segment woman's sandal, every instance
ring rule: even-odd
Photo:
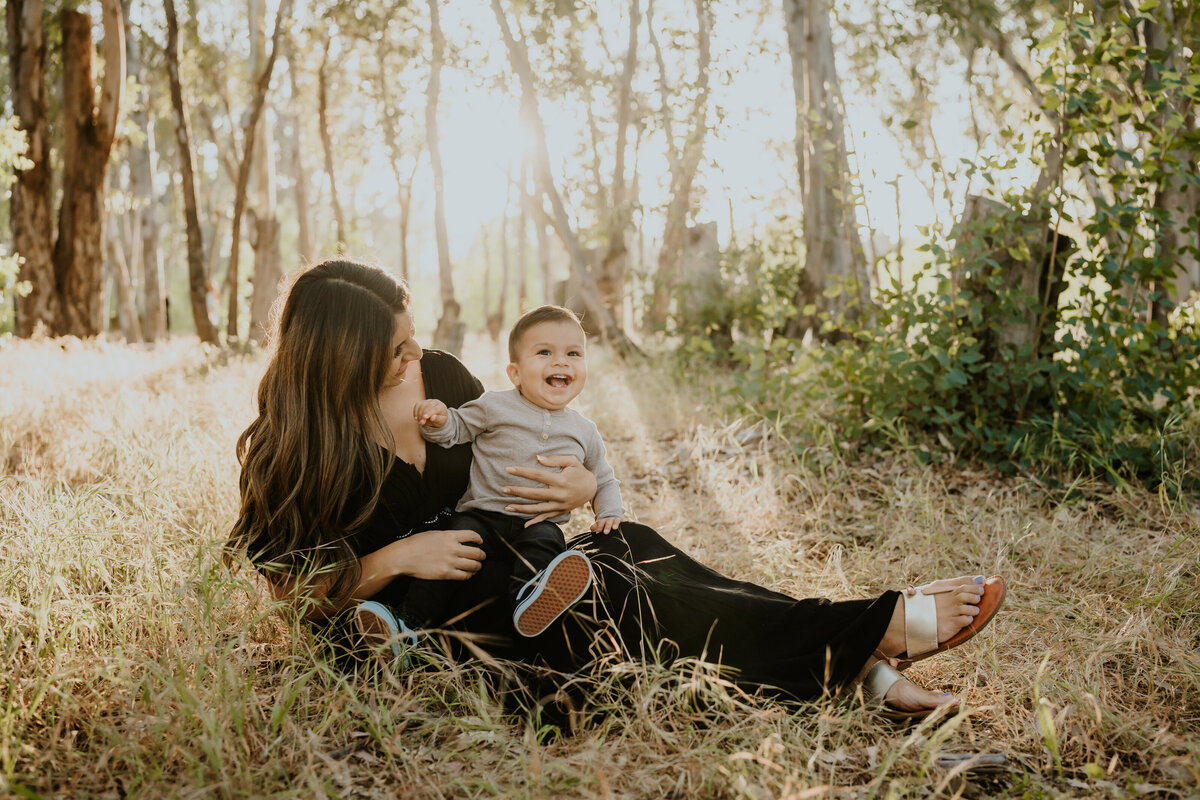
[[[883,661],[877,661],[868,671],[862,680],[863,697],[872,705],[880,716],[896,722],[910,722],[923,720],[942,707],[907,710],[898,708],[884,698],[893,685],[904,678],[899,671]]]
[[[990,622],[1000,608],[1006,594],[1006,587],[1003,577],[993,575],[984,582],[984,592],[978,604],[979,613],[970,623],[944,642],[939,643],[937,636],[937,616],[935,594],[956,590],[953,586],[934,592],[928,591],[930,584],[919,587],[911,587],[903,592],[906,648],[904,653],[894,656],[875,653],[878,657],[900,670],[907,669],[911,664],[958,646],[972,638]]]

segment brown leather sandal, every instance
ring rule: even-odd
[[[954,590],[955,586],[933,592],[928,589],[932,584],[919,587],[911,587],[903,592],[906,648],[904,653],[891,657],[876,654],[900,670],[907,669],[911,664],[958,646],[972,638],[990,622],[1002,605],[1006,592],[1006,584],[1001,576],[993,576],[984,581],[984,592],[978,604],[979,613],[970,623],[944,642],[939,643],[937,637],[937,616],[934,595]]]

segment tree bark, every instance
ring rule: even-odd
[[[618,324],[622,324],[624,315],[624,288],[628,257],[627,234],[632,215],[627,199],[627,184],[625,176],[625,163],[628,140],[627,130],[632,116],[632,84],[637,65],[638,28],[641,22],[640,0],[630,0],[627,48],[617,89],[616,117],[617,133],[611,194],[606,229],[607,247],[602,259],[599,286],[605,301]]]
[[[104,0],[103,11],[105,72],[99,105],[95,103],[92,70],[91,17],[67,8],[61,12],[63,43],[63,99],[64,129],[62,202],[53,258],[60,303],[54,333],[84,337],[101,334],[105,327],[103,303],[103,239],[105,174],[116,131],[125,67],[124,28],[119,0]]]
[[[491,5],[502,34],[512,67],[517,74],[522,88],[521,101],[522,114],[534,132],[534,171],[541,191],[549,201],[552,209],[551,223],[568,252],[573,273],[578,281],[582,300],[602,338],[608,341],[622,354],[632,354],[640,352],[617,323],[601,298],[599,289],[587,266],[585,254],[577,235],[571,225],[568,213],[553,181],[545,127],[540,115],[535,85],[524,41],[515,39],[499,0],[491,0]]]
[[[251,239],[254,256],[249,335],[251,342],[260,343],[266,336],[270,309],[277,295],[282,274],[279,251],[279,225],[276,210],[273,130],[261,111],[256,125],[255,150],[252,162],[255,182],[255,200],[253,220],[254,234]],[[266,69],[266,58],[276,59],[281,18],[277,19],[269,57],[265,52],[265,0],[250,0],[252,75],[256,76]],[[231,291],[230,304],[235,304],[239,298],[236,283]],[[236,337],[237,329],[230,325],[230,335]],[[270,77],[265,82],[269,88]]]
[[[179,60],[178,23],[173,0],[164,0],[168,41],[166,52],[167,67],[175,127],[186,228],[190,302],[197,334],[202,342],[215,344],[218,340],[217,331],[207,312],[206,300],[208,277],[205,265],[203,239],[197,208],[194,154],[191,143],[191,133],[179,75]]]
[[[348,240],[345,220],[338,192],[338,184],[335,175],[331,136],[329,130],[327,93],[328,89],[328,81],[327,77],[330,39],[326,38],[324,42],[324,52],[322,61],[318,71],[318,118],[323,150],[325,171],[329,182],[331,202],[335,220],[338,252],[343,251]]]
[[[231,226],[231,243],[227,285],[232,287],[230,291],[227,332],[230,337],[236,338],[238,333],[238,281],[241,222],[245,208],[251,167],[254,155],[258,129],[278,52],[282,25],[290,10],[291,0],[283,0],[277,9],[271,41],[271,48],[262,71],[257,77],[249,115],[243,131],[243,149],[235,190],[235,202]],[[252,327],[256,310],[262,313],[262,320],[266,319],[266,312],[252,307]],[[276,288],[273,283],[266,291],[270,291],[272,302]],[[252,329],[252,339],[258,341]],[[266,303],[269,310],[270,301]]]
[[[834,320],[835,331],[823,338],[836,338],[837,316],[851,312],[847,292],[831,297],[826,296],[826,287],[866,279],[863,273],[863,252],[850,197],[848,157],[832,46],[829,0],[814,0],[805,4],[797,0],[783,0],[796,106],[796,152],[801,191],[805,245],[805,266],[793,299],[800,312],[785,326],[784,334],[797,339],[808,329],[819,335],[821,324],[817,315],[823,311]]]
[[[130,73],[137,77],[141,91],[136,110],[131,115],[132,120],[143,133],[143,142],[129,147],[129,172],[132,191],[138,202],[138,229],[140,233],[145,311],[142,332],[146,340],[151,342],[166,338],[166,282],[159,244],[160,225],[158,214],[158,199],[154,191],[155,171],[155,142],[154,119],[151,108],[148,77],[142,73],[140,33],[126,23],[126,47]]]
[[[115,220],[110,217],[107,223],[105,236],[108,262],[111,264],[113,277],[116,288],[118,317],[120,328],[128,343],[137,343],[143,340],[142,332],[133,292],[129,262]]]
[[[698,58],[697,91],[689,117],[689,129],[681,147],[671,146],[677,154],[672,160],[670,198],[665,216],[663,237],[654,279],[654,300],[651,307],[650,322],[654,329],[661,330],[665,325],[671,298],[679,281],[688,230],[687,220],[692,204],[692,188],[702,155],[707,125],[707,103],[709,91],[708,73],[711,60],[710,37],[711,20],[707,0],[696,0]],[[660,72],[665,68],[657,39],[653,41]],[[670,115],[671,111],[664,94],[663,115]],[[660,87],[665,87],[666,81],[664,73],[660,77]]]
[[[442,313],[435,331],[434,346],[456,355],[460,354],[465,325],[459,321],[460,306],[455,298],[445,213],[443,177],[438,124],[438,108],[441,70],[443,65],[445,41],[440,22],[438,0],[428,0],[432,54],[426,106],[426,137],[433,175],[435,202],[435,234],[438,257],[439,284]]]
[[[390,91],[391,80],[386,72],[384,42],[380,41],[376,52],[378,64],[377,84],[379,89],[383,115],[384,139],[389,151],[390,162],[397,188],[397,199],[400,211],[399,222],[399,254],[401,277],[407,281],[410,276],[408,245],[408,233],[410,222],[413,186],[421,155],[421,147],[417,147],[409,174],[404,174],[401,168],[402,152],[397,124],[398,110],[391,100]]]
[[[6,15],[13,110],[27,143],[26,157],[31,163],[27,168],[16,170],[10,201],[10,226],[13,238],[13,250],[23,259],[17,280],[30,283],[31,291],[26,296],[16,298],[15,331],[17,336],[30,337],[39,325],[51,330],[58,314],[57,295],[52,254],[51,189],[51,171],[45,70],[46,48],[43,21],[43,4],[41,0],[6,0]]]
[[[285,55],[289,73],[292,109],[288,115],[292,134],[291,139],[290,161],[293,183],[293,189],[298,231],[298,252],[300,264],[310,263],[316,255],[312,239],[308,195],[308,176],[303,159],[301,116],[298,110],[302,105],[295,54],[290,47],[285,46]]]

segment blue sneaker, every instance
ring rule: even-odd
[[[513,619],[516,630],[525,637],[533,637],[542,633],[561,615],[583,597],[593,581],[590,560],[581,551],[569,550],[560,554],[524,585],[518,594]]]
[[[359,604],[355,611],[355,621],[359,632],[365,642],[374,648],[385,644],[389,646],[394,657],[399,661],[402,668],[409,668],[411,651],[418,645],[418,636],[390,608],[376,601],[366,601]]]

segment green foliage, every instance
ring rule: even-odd
[[[1112,480],[1197,488],[1196,443],[1181,423],[1200,379],[1200,335],[1192,308],[1174,308],[1168,297],[1181,260],[1200,258],[1195,232],[1200,226],[1195,201],[1185,200],[1198,181],[1194,168],[1200,145],[1188,108],[1200,93],[1200,77],[1179,49],[1147,49],[1144,43],[1157,21],[1126,16],[1114,23],[1085,15],[1059,26],[1038,45],[1052,54],[1039,81],[1061,130],[1033,136],[1032,153],[1063,152],[1063,170],[1048,166],[1050,191],[1012,190],[958,227],[954,243],[933,237],[923,248],[930,258],[912,283],[878,288],[875,308],[843,328],[848,337],[815,353],[816,368],[797,357],[797,343],[750,336],[732,349],[743,369],[739,390],[746,405],[765,409],[801,386],[830,405],[830,420],[844,438],[871,444],[911,445],[922,460],[950,457],[977,459],[1012,468],[1100,475]],[[731,315],[752,334],[780,326],[776,300],[790,295],[767,280],[748,291],[730,292]],[[1048,261],[1052,254],[1064,264],[1061,274],[1034,287],[1013,282],[1013,264]],[[974,168],[990,187],[1012,179],[995,160]],[[1030,118],[1028,130],[1037,130],[1040,120]],[[755,291],[764,310],[754,311]]]

